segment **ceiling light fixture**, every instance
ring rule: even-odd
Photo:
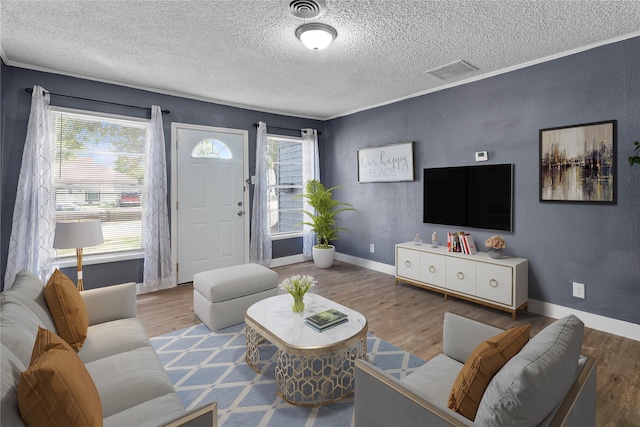
[[[298,27],[295,32],[296,37],[300,39],[303,44],[308,48],[315,51],[324,49],[334,40],[337,38],[337,31],[332,27],[326,24],[320,23],[307,23]]]

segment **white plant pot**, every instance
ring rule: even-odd
[[[313,257],[314,262],[316,267],[321,268],[329,268],[332,266],[335,256],[335,247],[330,244],[328,249],[319,248],[314,246],[312,251]]]

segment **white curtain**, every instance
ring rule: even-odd
[[[303,185],[306,186],[306,182],[313,179],[320,180],[319,159],[318,149],[317,130],[313,129],[303,129],[302,131],[303,181]],[[316,234],[311,231],[311,227],[305,224],[303,227],[303,256],[308,257],[312,257],[312,249],[315,243],[316,238]],[[303,209],[313,213],[313,209],[308,203],[307,199],[303,198]],[[308,221],[305,214],[304,221]]]
[[[167,175],[164,134],[161,108],[155,104],[151,110],[151,118],[145,175],[146,195],[143,223],[144,255],[143,286],[162,288],[172,286],[174,282],[171,269],[170,236],[167,200]]]
[[[266,123],[260,121],[257,129],[256,148],[255,186],[254,189],[251,224],[250,258],[251,262],[260,264],[269,267],[272,259],[272,251],[271,238],[269,226],[269,206],[268,183],[268,158],[267,127]]]
[[[16,273],[24,269],[29,270],[43,281],[47,281],[52,272],[55,254],[53,247],[53,240],[55,228],[55,216],[52,157],[50,139],[49,94],[40,86],[33,87],[31,107],[15,202],[5,278],[5,289],[11,289]]]

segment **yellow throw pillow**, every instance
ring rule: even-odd
[[[22,373],[18,386],[18,405],[20,413],[27,426],[88,426],[103,426],[103,419],[101,401],[96,387],[89,373],[77,354],[64,340],[49,330],[39,327],[29,368]]]
[[[65,275],[57,269],[50,278],[45,288],[45,297],[49,310],[57,329],[58,335],[66,341],[76,352],[80,351],[83,344],[86,339],[89,323],[87,310],[83,300],[73,282]]]
[[[474,420],[481,400],[488,385],[495,374],[528,342],[530,334],[530,325],[528,324],[509,329],[495,336],[477,346],[468,358],[453,385],[448,402],[448,407],[454,411],[459,413],[472,421]]]

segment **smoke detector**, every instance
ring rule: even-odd
[[[457,77],[463,74],[479,70],[474,66],[463,60],[459,60],[443,66],[439,67],[426,71],[428,73],[438,78],[443,80],[452,78]]]
[[[304,20],[317,18],[326,12],[327,9],[325,0],[283,0],[282,2],[285,9],[293,16],[298,19]]]

